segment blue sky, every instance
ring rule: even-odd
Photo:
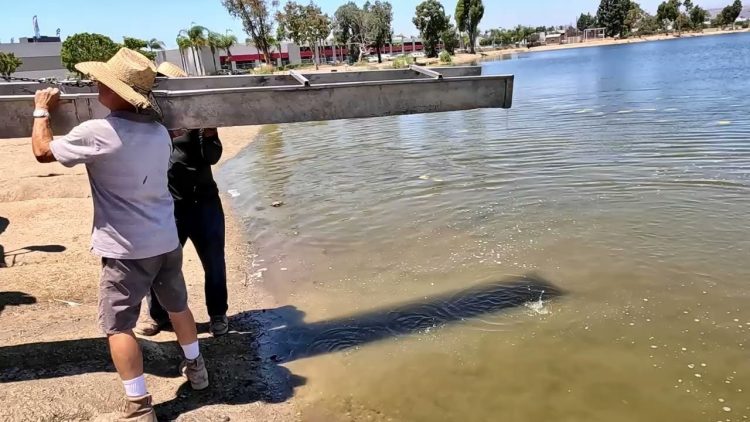
[[[33,35],[32,17],[37,14],[42,35],[53,35],[58,27],[64,37],[79,32],[94,32],[104,34],[119,42],[124,35],[147,39],[157,38],[165,42],[168,47],[174,47],[177,32],[195,22],[221,33],[230,28],[241,41],[246,38],[240,22],[231,18],[218,0],[128,0],[124,1],[104,0],[46,0],[26,1],[2,0],[3,5],[0,17],[0,42],[9,42],[11,38]],[[538,26],[560,25],[572,23],[581,12],[596,12],[599,0],[484,0],[486,12],[480,28],[509,27],[518,24]],[[394,28],[396,34],[418,35],[411,22],[416,6],[421,0],[390,0],[394,7]],[[316,0],[323,10],[331,15],[345,0]],[[643,8],[653,13],[661,0],[640,0]],[[721,6],[731,1],[713,0],[698,3],[705,7]],[[456,0],[442,0],[447,12],[452,15],[455,8]],[[365,0],[358,0],[359,5]]]

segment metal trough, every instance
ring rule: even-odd
[[[512,104],[513,76],[481,76],[481,67],[423,68],[413,65],[411,69],[378,71],[262,76],[224,76],[170,79],[158,79],[153,95],[163,113],[165,125],[170,128],[218,127],[330,120],[440,112],[484,108],[510,108]],[[50,85],[31,83],[0,83],[0,138],[28,137],[32,126],[33,91]],[[53,114],[51,123],[55,134],[64,134],[83,121],[106,116],[109,112],[97,100],[96,87],[62,86],[63,93],[60,106]]]

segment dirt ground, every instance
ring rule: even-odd
[[[110,362],[105,340],[96,327],[99,260],[89,253],[92,212],[92,203],[84,166],[67,169],[58,164],[38,164],[32,156],[29,139],[0,140],[0,385],[0,421],[93,421],[99,413],[115,410],[123,395],[122,386]],[[211,373],[212,386],[207,392],[193,393],[178,375],[176,370],[181,354],[171,332],[142,341],[146,363],[147,382],[161,420],[198,421],[285,421],[299,418],[290,400],[295,384],[295,378],[284,368],[266,360],[258,352],[259,325],[254,315],[277,305],[247,274],[250,250],[238,221],[232,216],[231,208],[224,197],[227,214],[227,257],[230,309],[233,332],[224,338],[214,339],[203,333],[201,346]],[[193,247],[186,246],[184,268],[192,308],[199,322],[207,321],[203,291],[203,272]],[[254,139],[259,127],[221,129],[220,134],[225,146],[223,161],[230,158]]]

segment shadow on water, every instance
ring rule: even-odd
[[[389,338],[421,332],[428,328],[436,327],[522,306],[527,303],[561,296],[563,292],[547,281],[535,276],[526,276],[500,282],[482,284],[463,290],[341,318],[311,323],[304,323],[304,313],[291,306],[276,309],[244,312],[231,317],[232,333],[221,338],[208,338],[201,341],[202,352],[207,358],[213,387],[203,392],[194,392],[184,384],[173,399],[157,406],[158,417],[172,419],[186,412],[215,404],[244,404],[260,401],[274,403],[283,402],[293,396],[295,388],[305,383],[305,379],[295,375],[280,364],[300,359],[344,350]],[[101,337],[87,339],[28,344],[0,347],[0,383],[52,378],[95,372],[113,372],[106,343]],[[146,373],[164,377],[178,377],[176,368],[182,353],[175,342],[156,342],[142,339]]]
[[[550,283],[536,276],[526,276],[514,280],[482,284],[467,289],[397,306],[379,309],[347,317],[312,323],[303,323],[304,314],[292,307],[285,307],[262,313],[261,318],[269,328],[262,334],[270,337],[269,343],[275,350],[268,355],[277,362],[284,363],[300,359],[344,350],[384,339],[421,332],[427,329],[441,326],[520,306],[530,302],[558,297],[563,293]]]

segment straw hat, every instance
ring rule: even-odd
[[[178,66],[170,62],[165,61],[159,65],[157,69],[157,73],[171,78],[179,78],[186,77],[189,75],[185,71]]]
[[[80,72],[105,85],[126,101],[140,108],[146,108],[151,106],[148,96],[152,90],[156,75],[156,68],[150,60],[138,52],[125,48],[121,48],[108,62],[84,62],[76,64],[75,68]]]

